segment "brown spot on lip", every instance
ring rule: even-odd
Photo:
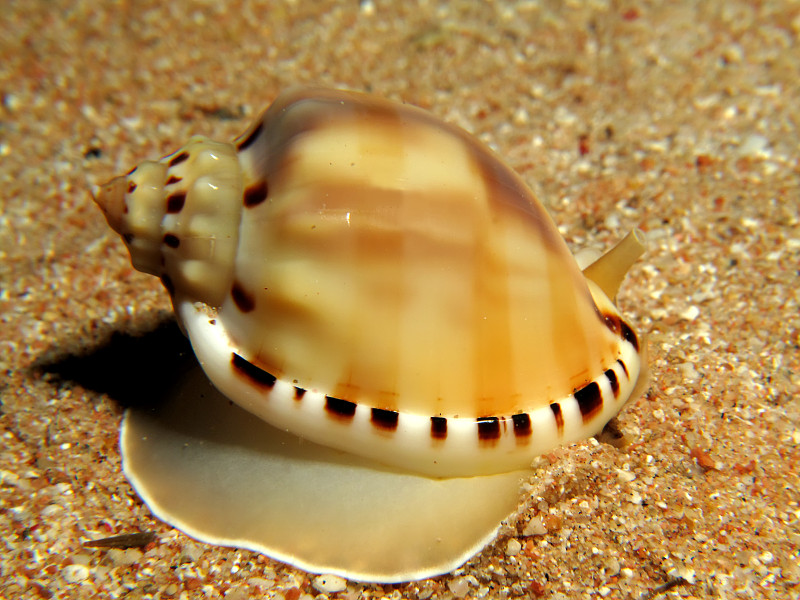
[[[244,191],[244,207],[251,208],[260,204],[266,200],[268,193],[267,181],[262,181],[251,186]]]
[[[477,417],[478,437],[481,442],[486,442],[495,443],[500,437],[500,425],[498,417]]]
[[[550,407],[555,419],[558,431],[559,437],[563,437],[563,431],[564,425],[563,414],[561,410],[560,404],[556,403],[551,403]]]
[[[182,178],[174,175],[172,175],[166,180],[165,185],[172,185],[181,181],[182,181]]]
[[[171,248],[178,248],[180,244],[180,240],[177,235],[172,234],[168,233],[164,235],[163,240],[164,244]]]
[[[241,312],[246,313],[251,312],[255,307],[255,300],[253,296],[245,290],[243,286],[238,281],[234,281],[231,291],[231,295],[234,302],[237,307]]]
[[[263,120],[248,134],[246,138],[239,142],[238,141],[237,148],[239,152],[243,151],[250,147],[256,140],[259,136],[263,128]]]
[[[167,213],[171,214],[175,214],[180,212],[183,208],[185,204],[186,198],[186,192],[178,192],[167,197]]]
[[[387,410],[376,408],[371,408],[371,422],[377,427],[381,429],[393,431],[398,427],[399,413],[395,411]]]
[[[631,327],[624,321],[620,319],[621,333],[622,337],[627,341],[632,344],[637,352],[639,352],[639,342],[637,337],[635,333]]]
[[[614,370],[610,369],[605,372],[605,374],[608,379],[611,386],[612,392],[617,399],[619,395],[619,383],[618,379]]]
[[[512,420],[515,436],[519,438],[529,438],[532,432],[530,417],[527,413],[518,414],[512,415]]]
[[[584,424],[589,421],[601,410],[603,403],[602,395],[598,384],[594,381],[573,393],[578,403]]]
[[[260,386],[272,388],[276,381],[276,377],[245,359],[236,353],[232,353],[232,365],[235,370],[246,377],[252,382]]]
[[[619,336],[621,332],[620,323],[620,319],[616,315],[607,313],[601,315],[603,321],[610,331]]]
[[[627,368],[623,361],[620,359],[618,359],[617,362],[620,365],[624,372],[627,379],[631,379]]]
[[[130,194],[134,192],[137,187],[136,183],[132,181],[129,181],[127,189],[127,193]]]
[[[329,414],[335,417],[348,420],[352,419],[356,411],[356,404],[352,402],[329,396],[326,396],[326,401],[325,408]]]
[[[295,387],[295,392],[294,396],[295,400],[300,401],[304,396],[306,392],[306,390],[300,387],[296,386]]]
[[[174,156],[169,162],[168,165],[172,167],[181,163],[185,161],[189,158],[189,154],[186,150]]]
[[[447,419],[442,417],[431,417],[431,435],[434,439],[441,440],[445,439],[447,436]]]
[[[640,348],[637,336],[631,327],[617,315],[607,313],[602,315],[601,314],[603,321],[610,331],[632,344],[638,353]]]

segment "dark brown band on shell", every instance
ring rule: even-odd
[[[447,419],[442,417],[431,417],[431,437],[438,440],[444,440],[447,436]]]
[[[165,186],[172,185],[181,181],[182,181],[182,178],[174,175],[170,175],[170,177],[166,180],[165,185]]]
[[[355,403],[326,395],[326,401],[325,408],[329,415],[339,418],[349,420],[353,418],[355,414],[357,406]]]
[[[236,372],[244,376],[253,383],[263,387],[272,388],[276,381],[276,377],[245,359],[236,353],[232,353],[232,357],[231,364]]]
[[[555,403],[550,404],[550,408],[553,413],[555,419],[559,437],[563,437],[564,421],[563,416],[560,405],[561,404]]]
[[[582,417],[584,423],[591,421],[594,416],[601,410],[603,403],[602,393],[598,384],[594,381],[573,393],[578,404]]]
[[[304,396],[306,392],[307,391],[303,388],[296,386],[294,387],[295,391],[294,396],[295,400],[300,401]]]
[[[241,312],[246,313],[251,312],[255,307],[255,298],[249,293],[245,289],[238,281],[234,281],[231,290],[231,296],[234,302],[234,303]]]
[[[180,239],[175,234],[168,233],[163,236],[163,241],[165,245],[171,248],[178,248],[180,245]]]
[[[397,429],[399,418],[399,413],[395,411],[387,410],[376,408],[371,408],[371,420],[372,424],[379,428],[384,430],[393,431]]]

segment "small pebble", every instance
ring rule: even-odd
[[[87,566],[79,564],[73,564],[67,566],[63,569],[62,574],[64,581],[71,584],[78,583],[86,580],[89,575],[89,569]]]
[[[116,548],[108,549],[107,556],[108,558],[115,567],[124,566],[129,566],[138,562],[143,557],[143,553],[139,550],[134,548],[124,550]]]
[[[529,520],[523,531],[523,536],[529,536],[544,535],[548,532],[541,517],[535,516]]]
[[[519,554],[522,548],[521,542],[515,538],[511,538],[508,542],[506,548],[506,555],[511,556],[515,556]]]
[[[312,584],[315,589],[323,593],[334,593],[344,591],[347,586],[347,581],[341,577],[333,575],[320,575],[314,579]]]
[[[469,582],[465,578],[461,577],[457,577],[448,582],[448,587],[453,595],[458,598],[463,598],[468,593],[469,589]]]
[[[203,552],[203,548],[196,544],[190,543],[186,543],[181,550],[179,561],[180,564],[193,563],[199,559]]]

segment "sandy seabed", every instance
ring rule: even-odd
[[[800,258],[798,135],[800,119],[800,5],[794,2],[367,2],[35,1],[8,3],[0,24],[0,228],[1,407],[0,488],[0,596],[7,598],[320,598],[313,576],[255,553],[200,544],[155,519],[121,474],[117,432],[122,411],[152,379],[167,374],[172,356],[186,352],[159,281],[132,270],[121,242],[91,202],[90,188],[146,159],[173,151],[195,133],[230,140],[280,91],[298,83],[350,88],[416,104],[479,135],[515,167],[548,208],[572,248],[607,247],[636,225],[648,233],[650,248],[625,281],[618,304],[649,342],[651,373],[650,391],[619,415],[627,446],[622,449],[594,440],[556,450],[535,462],[528,500],[495,542],[452,575],[401,585],[349,584],[331,598],[366,598],[795,598],[800,592],[798,477],[800,430],[798,425]],[[108,550],[84,547],[92,539],[130,532],[153,532],[156,540],[141,548]]]

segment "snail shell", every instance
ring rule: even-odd
[[[161,277],[201,364],[215,386],[233,401],[272,424],[310,440],[417,472],[437,476],[467,476],[523,469],[538,454],[598,432],[628,401],[643,367],[639,339],[609,299],[642,249],[638,233],[582,273],[547,213],[518,176],[475,138],[419,109],[355,93],[314,89],[285,92],[232,144],[196,137],[174,154],[140,166],[102,187],[96,199],[111,226],[124,238],[136,269]]]

